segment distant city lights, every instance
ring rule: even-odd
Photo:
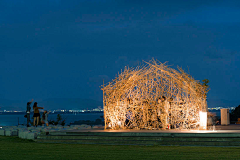
[[[103,109],[99,107],[98,108],[90,109],[77,110],[77,109],[64,110],[60,109],[56,110],[53,110],[52,113],[57,112],[64,112],[62,113],[66,112],[75,113],[92,112],[103,112]],[[208,108],[209,111],[216,110],[221,110],[223,108],[229,109],[230,111],[235,109],[237,107],[216,107],[212,108]],[[16,113],[21,112],[27,112],[24,110],[21,111],[17,110],[19,111],[15,110],[0,110],[0,112],[12,113],[12,112]]]
[[[223,108],[231,110],[233,110],[237,107],[217,107],[213,108],[208,108],[208,110],[221,110]]]
[[[72,113],[76,113],[91,112],[103,112],[103,109],[99,107],[98,108],[90,109],[76,110],[78,109],[64,110],[60,109],[56,110],[53,110],[52,113],[59,112],[66,113],[64,112],[68,113],[66,112]],[[9,113],[16,113],[27,112],[24,110],[20,111],[12,110],[2,110],[4,111],[0,110],[0,112]],[[39,111],[42,112],[44,111]]]

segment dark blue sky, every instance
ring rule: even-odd
[[[192,75],[196,80],[209,79],[211,90],[208,97],[214,99],[240,100],[239,94],[240,88],[240,47],[239,43],[240,35],[240,3],[236,1],[211,1],[207,0],[191,1],[179,1],[123,0],[112,1],[108,0],[76,0],[70,1],[52,0],[30,1],[24,0],[0,0],[0,98],[15,100],[29,100],[33,98],[38,101],[49,98],[88,98],[98,100],[102,100],[102,92],[100,88],[104,79],[106,83],[112,79],[126,66],[136,66],[143,60],[147,61],[154,58],[162,62],[166,61],[174,68],[181,67]]]

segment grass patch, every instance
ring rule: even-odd
[[[92,145],[70,144],[59,144],[37,143],[33,141],[29,140],[25,140],[15,137],[8,137],[0,136],[0,160],[9,159],[54,159],[52,160],[61,159],[78,159],[83,160],[85,159],[90,160],[92,159],[97,160],[104,159],[119,160],[134,159],[138,160],[143,159],[182,159],[239,159],[240,155],[240,147],[200,147],[166,146],[124,146]]]

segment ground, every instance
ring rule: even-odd
[[[0,159],[2,160],[6,159],[10,160],[17,159],[73,159],[79,159],[83,160],[86,159],[90,160],[105,159],[115,160],[138,159],[136,160],[145,159],[143,160],[150,159],[194,159],[239,159],[240,155],[240,147],[202,147],[188,146],[190,147],[182,146],[123,146],[95,145],[67,144],[60,144],[38,143],[30,140],[26,140],[20,139],[16,137],[8,137],[0,136]]]

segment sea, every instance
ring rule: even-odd
[[[73,121],[86,120],[94,121],[97,119],[102,119],[103,121],[102,115],[103,117],[103,112],[97,112],[95,113],[89,112],[85,113],[59,113],[64,120],[65,118],[65,125],[70,125],[68,124],[75,122]],[[22,125],[26,125],[27,121],[28,120],[24,117],[25,113],[23,112],[19,112],[21,113],[7,113],[9,114],[0,113],[0,127],[3,126],[11,126]],[[56,121],[58,113],[50,113],[48,116],[48,120],[52,120]],[[33,113],[30,114],[31,118],[31,122],[32,121]]]

